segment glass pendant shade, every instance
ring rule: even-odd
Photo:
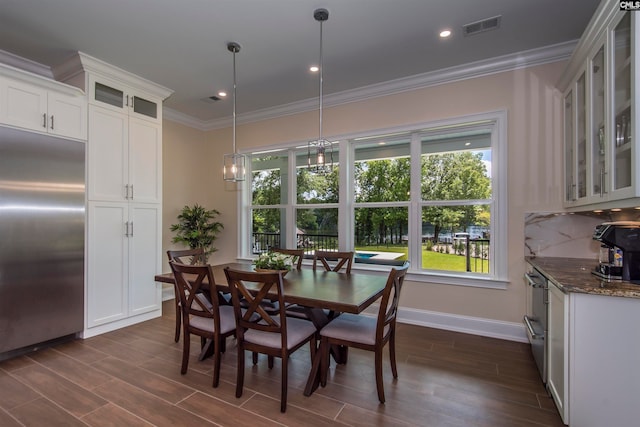
[[[246,177],[246,156],[242,154],[232,153],[234,154],[225,154],[224,158],[223,177],[224,181],[236,182],[237,181],[244,181]]]
[[[313,172],[322,174],[330,172],[333,166],[333,150],[331,142],[324,140],[320,140],[318,141],[310,141],[308,144],[308,167]]]

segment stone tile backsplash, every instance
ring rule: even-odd
[[[640,211],[633,209],[624,209],[620,211],[563,213],[553,212],[538,212],[525,214],[525,243],[524,256],[589,258],[597,262],[600,243],[591,239],[596,226],[604,222],[611,221],[632,220],[636,221],[640,220]]]

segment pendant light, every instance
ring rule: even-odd
[[[333,151],[331,142],[324,139],[322,135],[323,113],[323,26],[323,22],[327,20],[329,15],[328,10],[320,8],[314,11],[314,19],[320,23],[320,50],[319,73],[319,125],[318,140],[308,142],[308,168],[317,173],[325,173],[330,172],[333,166]]]
[[[232,130],[233,134],[232,138],[233,144],[233,154],[224,154],[223,181],[233,182],[244,181],[246,172],[246,156],[242,154],[238,154],[236,150],[236,94],[237,90],[236,77],[236,55],[240,50],[241,46],[237,43],[231,41],[227,46],[228,50],[233,53],[233,119]]]

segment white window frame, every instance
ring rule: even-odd
[[[337,206],[340,212],[338,226],[339,244],[340,250],[350,250],[354,244],[353,232],[356,207],[408,207],[408,231],[411,236],[420,235],[421,227],[421,209],[430,202],[421,200],[421,146],[419,134],[438,129],[456,128],[461,126],[487,129],[491,135],[491,177],[492,199],[478,203],[489,202],[491,209],[490,231],[491,235],[490,274],[442,271],[421,269],[421,239],[410,239],[409,255],[412,266],[408,275],[408,280],[420,282],[499,289],[506,289],[508,282],[507,196],[507,111],[495,111],[391,128],[380,129],[328,138],[333,141],[338,141],[338,162],[340,166],[340,197]],[[408,201],[381,203],[354,203],[354,165],[356,142],[349,142],[355,139],[404,132],[414,132],[411,143],[411,194],[415,195]],[[239,258],[251,258],[250,249],[251,232],[250,221],[252,209],[260,206],[252,206],[251,181],[249,177],[243,186],[238,209],[242,213],[239,223]],[[336,204],[296,204],[295,178],[290,178],[287,187],[287,203],[268,207],[285,209],[287,226],[295,228],[295,211],[299,208],[313,208],[336,207]],[[254,154],[275,150],[282,151],[286,150],[289,157],[288,172],[290,177],[296,177],[295,154],[303,142],[262,148]],[[389,267],[372,264],[354,264],[354,269],[385,270]],[[296,242],[292,233],[287,233],[287,247],[293,247]],[[251,161],[246,176],[251,177]]]

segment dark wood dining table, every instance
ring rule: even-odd
[[[324,310],[329,310],[337,312],[358,314],[362,312],[382,295],[388,277],[387,273],[371,272],[354,272],[350,274],[322,271],[303,268],[299,270],[290,270],[283,279],[284,295],[284,301],[289,304],[295,304],[307,308],[307,314],[319,330],[330,321]],[[224,272],[225,267],[238,270],[253,271],[253,265],[247,262],[212,265],[217,290],[221,292],[230,292]],[[304,393],[307,397],[318,387],[320,375],[320,352],[317,351],[313,360],[312,367],[305,389]],[[163,273],[155,276],[155,281],[174,284],[173,273]],[[333,354],[336,359],[340,364],[340,355]]]

